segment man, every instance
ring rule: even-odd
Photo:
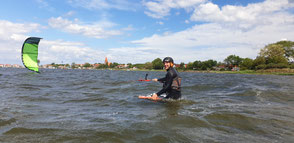
[[[166,93],[167,96],[164,98],[179,99],[181,96],[181,78],[175,68],[173,68],[174,62],[172,58],[171,57],[167,57],[163,59],[163,61],[164,67],[167,72],[166,76],[164,78],[158,79],[153,79],[153,81],[158,81],[163,83],[163,88],[158,92],[153,94],[152,97],[154,99],[158,98],[161,94]]]

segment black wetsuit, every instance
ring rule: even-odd
[[[165,77],[157,80],[163,83],[163,88],[156,94],[159,96],[164,93],[166,93],[167,96],[164,98],[168,98],[177,99],[181,97],[181,79],[177,71],[172,67],[170,67],[167,71],[167,73]]]

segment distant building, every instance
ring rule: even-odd
[[[5,64],[4,67],[11,67],[13,66],[9,64]]]
[[[23,67],[17,64],[14,64],[13,67],[16,68],[21,68]]]
[[[95,68],[97,68],[101,65],[99,64],[93,64],[91,65]]]
[[[111,62],[109,62],[107,57],[105,57],[105,65],[106,65],[110,66],[111,64]]]
[[[106,56],[105,59],[105,65],[108,65],[108,60]]]
[[[126,64],[121,64],[116,67],[120,69],[124,68],[128,68],[130,66]]]
[[[232,71],[240,71],[240,68],[236,66],[232,68]]]

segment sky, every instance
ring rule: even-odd
[[[269,44],[284,40],[294,41],[294,0],[61,0],[9,0],[1,2],[0,9],[0,64],[21,64],[21,48],[25,39],[29,37],[42,37],[39,46],[39,56],[40,64],[63,63],[103,63],[106,56],[110,62],[125,63],[143,63],[150,62],[157,58],[172,57],[176,63],[186,63],[198,60],[203,61],[211,59],[221,62],[230,55],[235,55],[245,58],[255,58],[263,47]]]

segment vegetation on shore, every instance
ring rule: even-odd
[[[203,72],[226,73],[253,74],[267,74],[290,75],[294,75],[294,42],[290,41],[280,41],[275,43],[267,45],[261,49],[259,55],[254,59],[246,58],[242,58],[238,56],[234,55],[230,55],[222,62],[218,62],[212,59],[205,61],[201,61],[197,60],[193,62],[176,64],[176,68],[180,71],[195,72]],[[83,64],[78,64],[72,63],[71,65],[67,64],[62,66],[74,69],[76,68],[89,69],[103,69],[140,70],[163,70],[163,64],[161,58],[155,58],[152,62],[148,62],[143,64],[133,64],[129,63],[127,64],[109,63],[107,62],[103,64],[100,63],[92,64],[87,63]],[[51,64],[56,67],[61,66],[53,63]]]

